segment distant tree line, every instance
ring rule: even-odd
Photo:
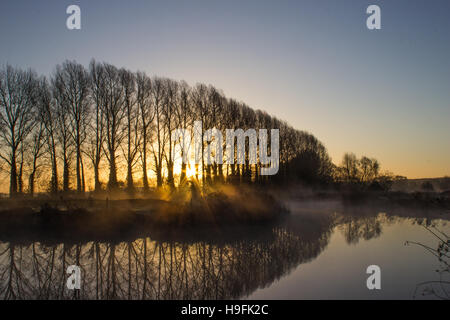
[[[312,184],[331,182],[334,176],[334,169],[325,147],[310,133],[294,129],[285,122],[260,110],[255,110],[243,103],[227,97],[218,89],[202,84],[191,86],[184,82],[158,77],[149,77],[143,72],[134,72],[92,60],[88,68],[74,61],[67,61],[57,66],[50,77],[41,76],[30,70],[24,70],[8,65],[0,70],[0,148],[1,170],[9,176],[9,190],[11,196],[39,191],[47,191],[51,193],[74,191],[80,192],[123,189],[132,192],[138,187],[145,192],[152,186],[160,187],[164,185],[174,187],[186,181],[189,164],[181,164],[180,174],[174,174],[177,161],[173,156],[175,142],[171,141],[171,133],[178,128],[192,128],[194,121],[202,121],[204,129],[215,127],[225,133],[225,129],[280,129],[280,169],[276,176],[259,176],[260,163],[250,165],[247,150],[245,164],[195,164],[195,177],[204,184],[217,181],[229,183],[268,183],[301,182]],[[368,179],[375,174],[373,164],[369,163],[363,178]],[[353,172],[349,172],[348,179],[353,179]]]
[[[356,189],[362,191],[386,191],[390,189],[394,181],[406,180],[406,178],[401,176],[395,176],[389,172],[381,172],[380,164],[377,159],[364,156],[358,159],[356,155],[352,153],[345,153],[340,166],[335,167],[333,171],[334,173],[334,181],[341,186],[350,187],[354,190]]]

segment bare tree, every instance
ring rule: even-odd
[[[7,65],[6,68],[0,71],[0,141],[3,146],[7,148],[6,154],[0,154],[0,157],[9,165],[10,181],[10,197],[15,196],[18,192],[17,153],[22,144],[33,128],[35,114],[34,103],[36,99],[36,91],[37,83],[36,76],[31,70],[25,71]]]
[[[106,156],[109,163],[109,174],[108,189],[113,190],[118,188],[117,171],[117,151],[125,136],[125,131],[123,127],[123,123],[127,109],[123,108],[124,90],[121,81],[119,70],[115,67],[105,63],[103,66],[105,78],[104,79],[104,83],[105,103],[103,107],[103,111],[105,119],[106,149]]]
[[[193,89],[192,93],[195,109],[196,120],[201,121],[203,127],[208,127],[209,123],[208,122],[208,91],[207,87],[203,84],[197,84],[197,86]],[[202,144],[201,152],[202,174],[202,181],[205,182],[205,173],[204,150],[203,145],[204,137],[203,130],[199,133],[201,138]],[[199,171],[198,164],[196,164],[196,175],[198,178]]]
[[[235,100],[231,99],[226,103],[224,110],[224,117],[223,121],[224,125],[227,129],[235,129],[239,128],[238,120],[240,116],[239,104]],[[239,178],[239,168],[236,163],[235,159],[227,159],[228,166],[227,169],[228,173],[227,176],[227,180],[232,183],[236,182]],[[237,154],[236,144],[235,149],[233,153],[235,158]]]
[[[56,136],[57,126],[55,122],[55,111],[49,86],[47,81],[44,77],[40,82],[38,105],[39,107],[39,115],[43,124],[45,133],[45,139],[48,150],[48,154],[50,155],[51,171],[50,188],[50,192],[54,194],[58,192],[58,176],[57,161],[56,140]]]
[[[28,189],[29,195],[33,195],[35,191],[35,180],[38,173],[38,169],[43,165],[38,162],[42,156],[45,142],[45,129],[43,121],[39,121],[33,133],[32,141],[31,146],[30,160],[31,164],[31,171],[29,175]]]
[[[349,182],[356,182],[358,178],[358,160],[355,155],[355,154],[351,153],[347,153],[343,155],[342,166],[344,174],[345,179]]]
[[[170,187],[174,187],[174,168],[173,149],[176,142],[172,142],[170,137],[172,133],[176,128],[176,122],[174,117],[177,107],[177,99],[178,83],[174,81],[169,79],[165,79],[165,97],[163,105],[162,112],[164,119],[164,131],[167,138],[168,144],[167,149],[163,149],[164,157],[166,161],[167,171],[167,182]]]
[[[140,151],[141,151],[141,157],[143,178],[143,184],[144,192],[148,192],[149,188],[147,169],[147,150],[151,132],[150,131],[151,127],[155,114],[151,98],[152,94],[152,82],[150,78],[145,75],[145,73],[139,72],[136,74],[137,106],[139,110],[140,122],[140,127],[142,139]]]
[[[84,192],[84,178],[82,172],[82,145],[86,137],[86,129],[90,113],[88,100],[89,88],[89,76],[83,65],[70,61],[65,61],[61,66],[56,66],[55,79],[55,83],[60,99],[64,105],[63,109],[67,111],[69,118],[68,120],[70,128],[69,133],[74,144],[76,156],[76,187],[78,192]]]
[[[179,91],[177,107],[175,109],[175,119],[177,128],[188,128],[193,126],[193,121],[195,120],[193,117],[193,108],[191,96],[191,90],[186,82],[181,82],[179,87]],[[187,177],[186,174],[187,163],[182,161],[181,165],[181,169],[180,180],[179,184],[182,185],[185,181]],[[188,152],[182,148],[181,158],[185,157],[184,152]],[[192,141],[192,130],[191,135],[189,140]],[[184,145],[185,141],[181,141],[182,145]],[[182,137],[182,139],[189,139],[186,137]]]
[[[163,79],[159,78],[154,78],[152,88],[152,98],[155,114],[155,131],[154,129],[155,140],[153,144],[151,144],[151,150],[153,155],[154,161],[155,170],[157,181],[157,186],[161,187],[163,183],[162,168],[163,170],[163,159],[164,151],[167,139],[164,129],[165,129],[164,122],[163,112],[164,86]]]
[[[369,183],[376,179],[378,177],[380,166],[378,160],[374,159],[371,159],[365,156],[364,156],[359,160],[360,178],[361,182],[365,183]]]
[[[120,73],[121,82],[124,89],[124,100],[126,128],[126,135],[127,139],[126,144],[125,158],[127,166],[127,190],[130,192],[134,192],[133,170],[135,166],[140,143],[141,135],[139,131],[140,127],[139,109],[136,105],[137,100],[136,93],[136,83],[135,75],[130,71],[122,69]]]
[[[63,162],[63,191],[66,192],[70,190],[70,171],[71,157],[73,150],[73,140],[71,136],[69,108],[69,103],[66,92],[65,85],[60,75],[61,71],[57,69],[51,80],[54,100],[54,117],[56,121],[56,135],[58,143],[60,147],[61,155]]]
[[[91,99],[94,106],[94,115],[91,117],[91,121],[89,125],[90,131],[88,142],[88,147],[86,153],[91,160],[94,172],[94,190],[97,192],[101,190],[100,175],[100,163],[103,154],[104,132],[104,117],[103,113],[105,109],[106,98],[105,96],[104,79],[105,75],[103,66],[98,64],[95,60],[92,60],[90,64],[91,90]]]

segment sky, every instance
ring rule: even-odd
[[[24,68],[31,67],[39,73],[49,75],[58,63],[73,59],[87,66],[92,58],[149,74],[184,80],[193,85],[199,82],[214,85],[230,97],[244,102],[253,108],[260,109],[287,121],[295,128],[311,132],[324,143],[334,163],[339,164],[345,151],[377,158],[385,170],[412,178],[438,177],[450,174],[450,0],[398,0],[394,1],[358,0],[259,1],[247,0],[167,0],[163,1],[135,0],[124,1],[110,0],[38,0],[1,0],[0,5],[0,65],[10,64]],[[81,7],[81,30],[69,30],[66,26],[66,8],[73,3]],[[366,9],[372,3],[381,7],[381,30],[369,30],[366,26]]]

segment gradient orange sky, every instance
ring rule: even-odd
[[[234,1],[173,1],[116,0],[78,1],[23,1],[1,1],[0,6],[0,36],[2,40],[0,63],[33,68],[39,73],[51,74],[56,64],[68,59],[74,59],[87,66],[91,58],[136,70],[146,71],[150,75],[165,76],[190,83],[203,82],[223,90],[226,95],[245,102],[253,108],[262,109],[287,121],[296,128],[310,131],[325,144],[334,162],[338,164],[346,151],[377,158],[382,163],[382,169],[411,178],[450,176],[450,62],[450,21],[448,17],[450,2],[445,0],[347,1]],[[67,6],[75,2],[82,8],[82,30],[67,30],[65,23]],[[381,7],[382,29],[374,31],[366,28],[366,8],[375,2]]]

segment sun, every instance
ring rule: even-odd
[[[194,165],[190,163],[188,165],[187,163],[186,172],[186,176],[187,178],[191,178],[195,176],[196,172],[195,169],[195,165]]]
[[[200,178],[201,176],[201,164],[199,165],[198,172],[196,170],[196,166],[194,160],[192,159],[191,161],[190,159],[186,165],[186,179],[193,180],[197,174]],[[181,175],[182,171],[182,166],[181,159],[176,159],[174,166],[174,173],[178,175]]]

